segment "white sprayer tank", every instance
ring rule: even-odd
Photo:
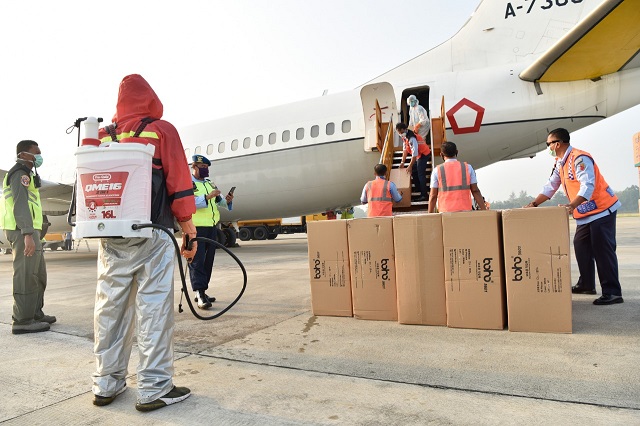
[[[146,228],[139,230],[132,230],[132,224],[149,224],[151,211],[152,160],[155,149],[153,145],[134,143],[106,143],[99,146],[81,146],[76,150],[77,169],[76,238],[143,237],[149,239],[152,235],[152,228]]]

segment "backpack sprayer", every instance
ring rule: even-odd
[[[187,304],[195,317],[202,320],[210,320],[219,317],[233,307],[242,296],[246,288],[247,274],[243,264],[228,248],[214,240],[198,236],[186,242],[189,250],[194,242],[212,244],[224,250],[236,261],[243,273],[243,286],[237,297],[224,309],[212,316],[202,316],[197,313],[189,297],[185,276],[186,268],[183,268],[179,246],[171,230],[164,226],[151,222],[152,162],[155,146],[149,144],[129,142],[123,143],[113,142],[101,143],[98,137],[98,128],[103,118],[85,117],[76,119],[74,124],[67,129],[68,134],[78,127],[78,139],[76,176],[70,208],[67,217],[68,224],[75,227],[74,233],[77,238],[152,238],[152,227],[169,234],[177,254],[182,286],[178,312],[182,313],[182,294],[186,297]],[[84,139],[80,139],[80,125],[84,121]],[[76,221],[71,220],[75,214]]]

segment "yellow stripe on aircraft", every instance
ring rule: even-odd
[[[519,75],[524,81],[561,82],[596,78],[620,71],[629,61],[633,59],[640,49],[640,0],[607,0],[574,29],[567,34],[529,67]]]

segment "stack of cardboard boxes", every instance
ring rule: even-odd
[[[442,325],[452,327],[502,330],[507,323],[511,331],[571,333],[571,290],[568,217],[566,209],[559,207],[544,208],[410,215],[342,221],[321,221],[308,223],[309,258],[311,277],[312,308],[314,315],[354,316],[360,319],[397,321],[403,324]]]
[[[312,305],[313,315],[344,316],[352,317],[352,306],[351,283],[349,265],[349,252],[347,236],[347,221],[343,220],[310,221],[307,226],[307,235],[309,243],[309,259]]]
[[[395,216],[394,221],[394,239],[398,309],[398,321],[402,324],[437,325],[446,325],[443,249],[442,229],[440,215],[411,215]]]
[[[396,321],[398,316],[394,253],[393,230],[393,220],[390,216],[347,221],[349,248],[349,255],[354,316],[359,319]]]
[[[507,304],[510,331],[572,333],[571,276],[569,238],[569,221],[566,209],[562,207],[519,209],[503,211],[504,259],[506,275]]]
[[[505,324],[505,288],[502,255],[500,213],[496,211],[469,211],[471,212],[442,213],[447,321],[448,327],[490,329],[503,329]]]

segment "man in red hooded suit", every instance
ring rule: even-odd
[[[149,411],[182,401],[190,396],[190,389],[173,385],[173,342],[174,320],[173,303],[174,249],[170,236],[158,229],[153,229],[152,238],[105,238],[100,240],[98,264],[98,279],[94,317],[94,350],[97,368],[93,376],[94,404],[100,406],[108,405],[126,389],[127,367],[133,343],[134,327],[137,340],[139,359],[137,378],[138,391],[136,409],[140,411]],[[174,217],[184,232],[182,255],[192,259],[196,249],[195,242],[191,251],[186,250],[184,237],[194,238],[197,233],[190,216],[196,211],[190,172],[178,132],[172,124],[162,119],[163,106],[155,92],[141,75],[128,75],[121,81],[113,124],[100,130],[100,142],[141,143],[155,145],[152,175],[152,198],[151,221],[169,228],[174,228]]]

